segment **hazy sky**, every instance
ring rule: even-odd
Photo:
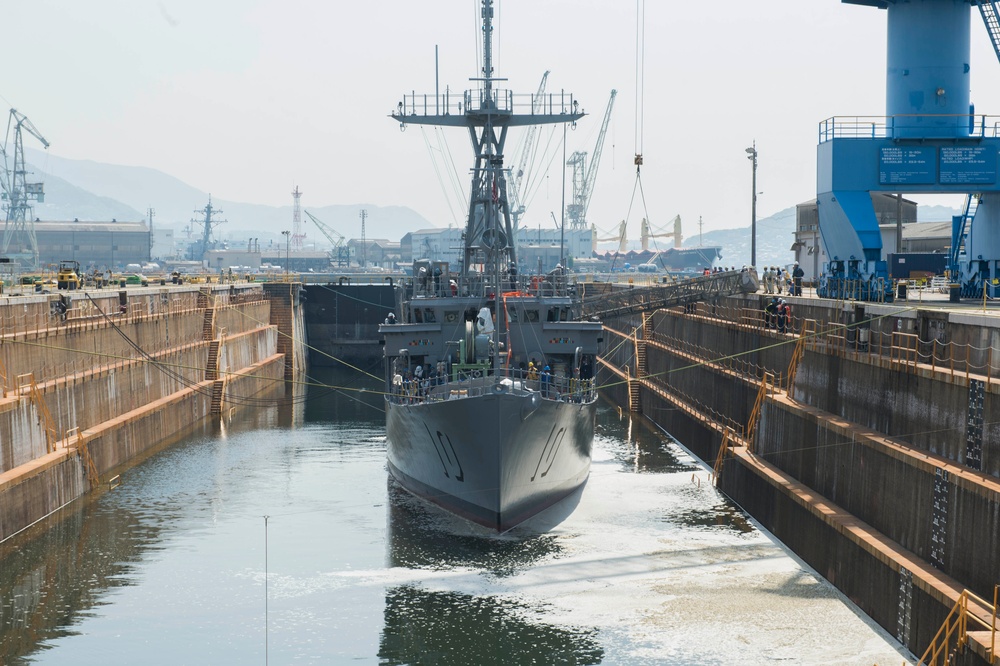
[[[411,206],[434,224],[461,223],[465,204],[436,175],[428,145],[439,146],[434,134],[412,125],[404,134],[388,116],[405,91],[434,92],[434,46],[440,45],[440,84],[461,92],[476,74],[478,0],[382,1],[312,0],[35,0],[7,4],[4,10],[6,60],[0,99],[26,114],[51,143],[50,152],[63,157],[156,168],[223,199],[286,206],[296,183],[303,191],[304,206],[357,203]],[[569,150],[592,150],[611,88],[619,91],[588,219],[607,231],[628,215],[632,237],[645,210],[656,228],[681,213],[688,237],[696,234],[699,215],[707,230],[747,225],[750,216],[751,166],[744,151],[756,139],[759,152],[759,217],[814,197],[817,122],[833,115],[884,115],[885,11],[826,0],[718,0],[712,3],[653,0],[645,4],[645,77],[641,146],[637,148],[636,3],[623,0],[497,0],[497,75],[510,78],[505,87],[531,94],[545,70],[551,70],[547,89],[571,91],[590,114],[569,137]],[[972,96],[979,113],[1000,113],[1000,69],[978,15],[973,17]],[[549,226],[560,207],[560,159],[541,165],[525,224]],[[458,128],[445,134],[456,165],[443,180],[460,179],[464,199],[472,156],[467,134]],[[646,161],[641,174],[646,203],[633,194],[636,183],[633,153],[640,148]],[[552,153],[558,140],[545,131],[540,138]]]

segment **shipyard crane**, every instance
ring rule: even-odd
[[[20,234],[21,242],[21,252],[31,255],[31,269],[38,269],[38,252],[31,201],[44,202],[44,183],[27,183],[25,179],[27,174],[24,156],[22,132],[26,131],[37,139],[47,149],[50,144],[25,115],[12,108],[9,115],[8,128],[2,148],[4,164],[4,172],[2,180],[2,192],[3,208],[6,212],[6,221],[1,252],[6,255],[14,237]]]
[[[617,91],[613,89],[598,136],[589,168],[587,168],[587,153],[578,151],[571,154],[565,165],[573,167],[572,184],[572,201],[567,207],[566,213],[570,221],[570,228],[575,230],[586,229],[586,215],[600,163],[603,146],[611,116]]]
[[[313,222],[324,236],[330,241],[333,246],[330,256],[331,263],[339,267],[345,267],[349,265],[349,249],[344,245],[345,237],[328,225],[306,210],[303,210],[304,214]]]
[[[966,193],[965,201],[962,210],[962,214],[953,218],[952,235],[952,241],[949,253],[949,275],[960,275],[960,261],[969,259],[965,246],[966,237],[978,207],[980,193]],[[995,53],[1000,61],[1000,10],[995,0],[972,0],[978,7]]]
[[[513,170],[508,170],[508,185],[509,203],[513,229],[516,235],[519,225],[519,221],[525,211],[526,207],[521,198],[523,185],[527,168],[532,154],[537,133],[538,125],[530,125],[527,129],[524,141],[520,148],[520,153],[517,157],[517,167]],[[546,70],[543,75],[532,103],[532,113],[542,113],[544,104],[544,93],[550,71]]]
[[[954,297],[1000,297],[1000,173],[997,160],[1000,141],[990,115],[972,111],[970,72],[973,10],[978,9],[996,55],[1000,60],[1000,3],[995,0],[842,0],[844,4],[865,6],[885,11],[886,37],[885,115],[874,123],[857,115],[829,118],[820,123],[817,150],[817,203],[819,236],[827,259],[816,290],[821,297],[862,300],[893,300],[893,287],[872,194],[959,194],[967,197],[963,212],[953,218],[950,264]]]
[[[673,232],[655,234],[651,233],[651,228],[646,218],[642,218],[640,229],[641,250],[644,252],[649,250],[649,238],[673,237],[674,241],[674,248],[682,248],[681,218],[678,214],[672,221],[673,227]]]

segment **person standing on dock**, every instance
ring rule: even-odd
[[[783,299],[779,299],[777,314],[778,333],[785,333],[787,320],[790,314],[790,309],[785,300]]]
[[[794,268],[792,272],[793,286],[792,295],[801,296],[802,291],[802,280],[804,276],[804,272],[797,261],[794,264]]]
[[[777,318],[779,303],[779,299],[775,296],[768,300],[764,308],[764,319],[766,328],[775,328]]]

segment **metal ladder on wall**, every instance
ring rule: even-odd
[[[46,404],[43,396],[34,378],[33,372],[17,376],[18,395],[28,394],[30,400],[35,404],[38,415],[46,437],[47,451],[50,453],[55,451],[58,435],[56,425]]]
[[[965,650],[971,639],[976,641],[984,648],[990,663],[995,663],[997,636],[997,609],[998,589],[995,585],[993,603],[979,597],[967,589],[963,590],[948,616],[917,663],[923,666],[946,666],[953,663],[955,656]],[[970,602],[982,611],[991,614],[991,621],[987,622],[970,609]],[[969,629],[970,621],[975,631]]]
[[[85,438],[79,427],[75,427],[67,432],[67,440],[71,439],[74,434],[76,435],[75,449],[78,455],[84,464],[86,475],[90,483],[91,489],[96,488],[99,484],[99,474],[90,452]]]
[[[748,452],[754,453],[754,446],[756,439],[757,427],[761,414],[764,402],[767,397],[773,394],[775,387],[775,378],[773,374],[769,372],[765,372],[761,380],[760,388],[755,403],[748,420],[745,437]]]
[[[816,324],[815,320],[807,319],[803,323],[803,327],[789,363],[786,378],[786,383],[785,390],[789,398],[792,398],[793,387],[798,367],[804,355],[805,347],[808,342],[815,336]]]

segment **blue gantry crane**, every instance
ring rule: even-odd
[[[817,168],[817,196],[821,237],[828,259],[820,283],[820,295],[837,298],[891,299],[892,291],[871,195],[875,192],[912,193],[965,193],[965,211],[954,218],[951,263],[952,280],[960,284],[962,296],[981,296],[983,289],[999,289],[1000,271],[1000,183],[998,179],[998,154],[1000,150],[1000,118],[977,114],[970,101],[970,51],[973,8],[978,8],[1000,59],[1000,27],[997,4],[992,0],[842,0],[847,4],[865,5],[887,10],[887,79],[885,116],[833,117],[820,123]]]

